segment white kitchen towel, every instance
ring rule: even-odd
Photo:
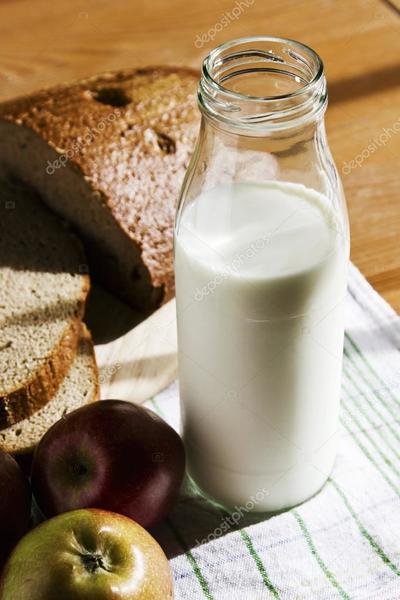
[[[332,600],[338,598],[354,600],[400,600],[400,318],[370,286],[355,267],[351,265],[347,306],[339,450],[334,470],[326,485],[316,496],[296,508],[267,519],[241,511],[229,517],[189,487],[169,517],[154,532],[170,558],[175,580],[175,600]],[[175,427],[179,430],[179,404],[178,389],[175,383],[147,404]]]

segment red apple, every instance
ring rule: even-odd
[[[23,474],[16,461],[9,455],[0,449],[0,571],[12,549],[29,528],[31,508],[31,493],[29,484],[27,479]]]
[[[44,435],[35,452],[32,469],[32,484],[35,498],[44,515],[51,516],[74,509],[89,507],[113,511],[130,517],[145,527],[150,527],[164,517],[170,510],[176,498],[184,475],[185,459],[183,444],[178,434],[164,421],[151,411],[125,401],[105,400],[82,407],[62,418]]]
[[[139,525],[126,517],[105,511],[86,509],[60,515],[36,527],[19,542],[6,565],[0,585],[0,600],[172,600],[172,575],[167,559],[157,542]]]

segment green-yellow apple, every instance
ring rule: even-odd
[[[168,561],[160,546],[145,529],[127,517],[110,512],[94,509],[82,509],[60,515],[43,523],[27,534],[15,548],[4,570],[0,585],[0,600],[169,600],[173,598],[172,575]]]

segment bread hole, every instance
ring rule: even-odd
[[[131,102],[131,99],[123,89],[114,87],[110,87],[108,88],[102,88],[98,90],[92,94],[94,99],[100,103],[116,107],[123,107],[127,105]]]
[[[17,437],[21,435],[22,433],[22,428],[18,428],[15,433],[15,434]]]
[[[122,136],[120,137],[125,137],[126,133],[132,130],[133,130],[133,124],[129,123],[128,123],[125,129],[125,130],[122,131],[120,135]]]
[[[158,145],[162,151],[166,154],[172,154],[176,152],[176,144],[174,140],[170,137],[162,132],[156,131],[157,141]]]
[[[5,343],[0,345],[0,351],[3,350],[5,350],[11,347],[12,345],[12,340],[10,340],[6,342]]]

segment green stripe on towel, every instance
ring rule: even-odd
[[[214,600],[214,596],[210,592],[209,586],[204,576],[201,571],[200,567],[192,552],[188,547],[183,538],[178,530],[173,524],[170,518],[167,518],[166,521],[174,534],[177,540],[185,552],[185,555],[199,583],[205,598],[208,600]]]
[[[158,413],[160,417],[161,417],[165,420],[166,420],[166,416],[165,414],[154,397],[153,397],[149,399],[149,400],[153,406],[156,413]]]
[[[253,543],[248,533],[244,529],[240,529],[240,534],[244,542],[260,573],[263,580],[264,584],[273,595],[274,597],[279,599],[279,594],[269,578],[263,563],[255,548]]]
[[[400,490],[398,486],[389,478],[376,461],[372,455],[367,449],[359,440],[355,432],[351,431],[351,430],[342,418],[341,422],[356,443],[368,459],[374,466],[388,484],[391,487],[398,497],[400,497]],[[344,408],[352,418],[351,414],[346,407],[344,407]]]
[[[345,368],[344,371],[348,380],[360,394],[371,409],[378,416],[380,420],[388,429],[397,440],[400,441],[400,434],[393,428],[391,424],[379,410],[378,412],[378,407],[368,398],[367,393],[363,391],[354,377],[350,375],[350,371]],[[360,411],[375,428],[375,425],[372,421],[359,402],[354,394],[349,395],[349,399],[357,405],[357,409]],[[392,447],[385,434],[379,427],[377,432],[381,435],[393,452],[400,458],[400,453],[398,449]]]
[[[239,529],[238,531],[240,534],[250,555],[254,561],[257,568],[262,577],[263,581],[265,585],[271,592],[276,599],[280,597],[278,592],[272,583],[268,575],[265,567],[261,558],[257,552],[252,541],[248,532],[244,529]],[[231,517],[231,513],[225,508],[220,508],[220,511],[223,516]]]
[[[339,495],[342,499],[358,528],[364,538],[368,541],[370,545],[383,562],[398,576],[400,576],[400,570],[390,559],[372,536],[367,530],[360,520],[358,516],[349,501],[347,497],[336,481],[329,477],[330,482],[336,490]]]
[[[291,511],[297,521],[302,532],[305,538],[307,544],[312,554],[315,558],[319,566],[329,581],[337,590],[342,598],[346,600],[351,600],[350,596],[345,592],[338,582],[333,574],[328,568],[317,550],[310,533],[304,521],[296,509]]]
[[[371,436],[362,426],[360,422],[356,416],[352,413],[346,405],[346,403],[343,403],[343,407],[350,416],[355,423],[362,434],[367,438],[370,443],[375,449],[386,465],[400,478],[400,473],[395,465],[386,455]]]
[[[387,392],[390,396],[395,402],[399,403],[399,398],[394,395],[390,388],[383,380],[371,365],[363,353],[355,342],[346,331],[345,336],[354,351],[359,357],[370,373],[371,373]],[[351,354],[345,349],[345,353],[352,362],[357,368],[360,374],[362,374],[359,368],[356,364],[352,359]],[[384,401],[382,397],[378,391],[374,390],[374,392],[379,399],[384,403]],[[362,379],[366,382],[365,378]]]

